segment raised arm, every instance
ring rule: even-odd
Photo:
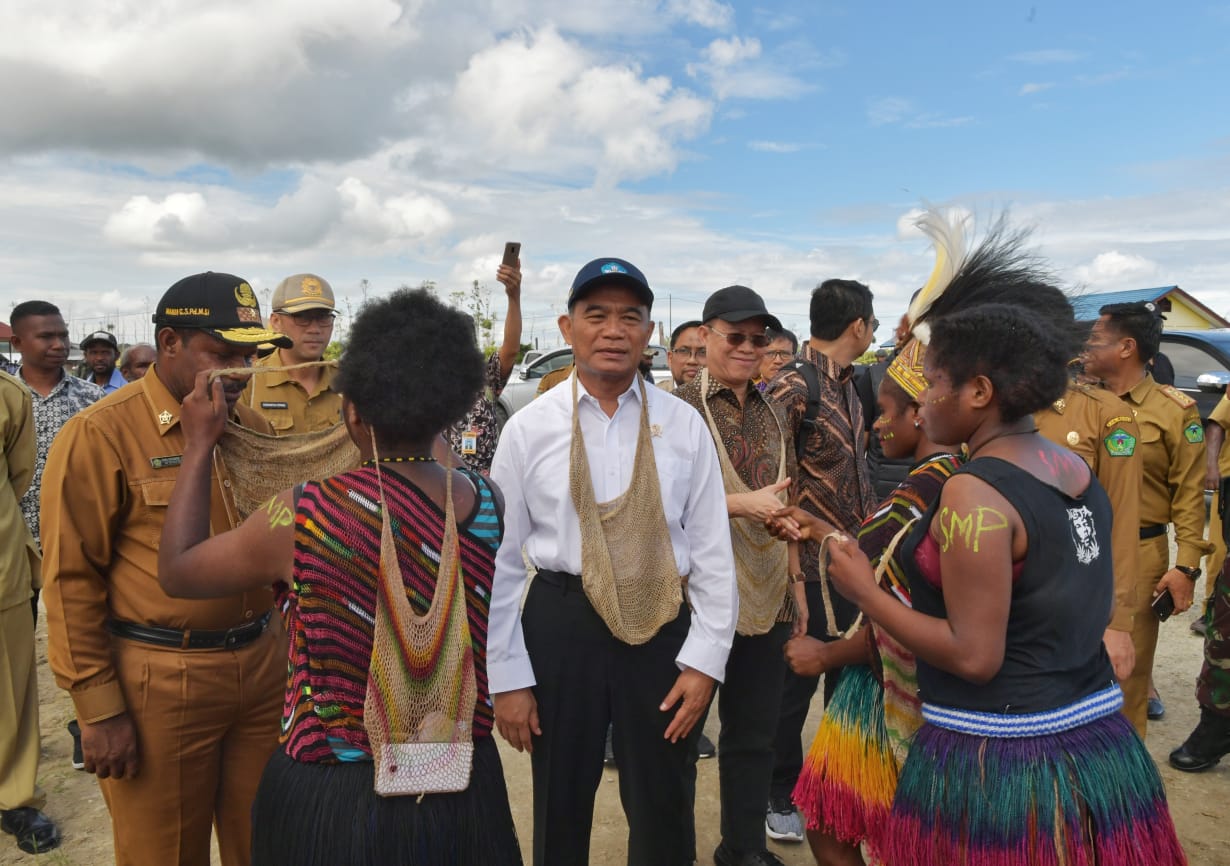
[[[508,380],[520,349],[520,341],[522,330],[522,318],[520,298],[521,292],[521,277],[519,258],[514,268],[502,264],[497,271],[497,280],[504,284],[508,302],[502,343],[499,349],[501,382]]]
[[[179,421],[185,436],[184,452],[164,523],[158,558],[158,578],[167,595],[190,598],[222,597],[290,579],[293,561],[294,508],[292,491],[285,491],[270,499],[237,529],[210,537],[211,466],[215,447],[224,430],[228,412],[221,382],[208,383],[209,372],[198,374],[194,390],[183,402]]]

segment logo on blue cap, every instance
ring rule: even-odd
[[[601,272],[605,274],[616,273],[627,274],[628,272],[623,266],[616,262],[608,262],[601,266]]]

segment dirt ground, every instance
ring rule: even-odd
[[[1230,858],[1230,760],[1203,774],[1184,774],[1171,769],[1166,760],[1168,752],[1184,740],[1199,718],[1193,692],[1202,657],[1202,640],[1188,630],[1198,606],[1163,625],[1154,675],[1167,706],[1166,719],[1150,724],[1147,744],[1165,779],[1173,818],[1192,866],[1229,866]],[[71,741],[64,728],[74,711],[67,695],[56,687],[46,664],[45,627],[41,621],[38,635],[43,753],[40,781],[48,795],[47,813],[60,823],[65,841],[60,849],[38,857],[22,854],[8,837],[0,836],[0,864],[55,866],[99,866],[114,862],[108,813],[93,777],[70,767]],[[606,769],[598,797],[594,825],[591,863],[609,866],[626,863],[626,827],[619,803],[616,771]],[[707,866],[719,841],[717,760],[703,760],[699,766],[696,811],[699,864]],[[512,805],[526,861],[530,862],[531,792],[529,760],[501,744]],[[770,843],[771,847],[789,866],[809,866],[813,861],[805,845]],[[821,717],[817,700],[804,732],[805,742],[809,741]],[[712,713],[705,732],[717,742],[716,713]]]

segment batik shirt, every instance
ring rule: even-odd
[[[462,456],[469,468],[485,475],[489,473],[499,435],[499,430],[493,406],[509,380],[502,372],[499,351],[494,351],[488,359],[485,367],[483,388],[469,413],[449,430],[449,442],[454,451]],[[474,435],[473,449],[470,454],[465,451],[467,433],[472,431]]]
[[[792,502],[825,520],[838,529],[854,535],[876,504],[871,486],[865,451],[863,410],[852,382],[854,367],[842,368],[806,343],[801,350],[800,362],[814,365],[819,373],[819,411],[810,430],[803,427],[809,394],[806,381],[797,370],[785,368],[770,383],[766,396],[781,408],[786,424],[786,433],[792,448],[798,436],[805,436],[798,473],[792,486]],[[801,564],[806,580],[818,580],[819,540],[807,540],[801,550]]]
[[[20,502],[24,518],[36,542],[41,545],[39,511],[42,475],[51,443],[65,423],[80,410],[92,404],[104,396],[104,390],[98,386],[79,378],[65,374],[58,385],[45,397],[27,384],[31,392],[36,432],[36,460],[34,474],[29,487]]]

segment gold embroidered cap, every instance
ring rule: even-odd
[[[912,400],[917,400],[928,384],[923,374],[923,361],[926,348],[918,338],[911,338],[890,363],[885,374],[902,388]]]
[[[207,272],[182,278],[168,289],[161,298],[152,319],[159,326],[202,330],[227,343],[243,346],[256,346],[263,343],[272,343],[280,347],[288,347],[294,344],[289,338],[265,327],[256,296],[248,282],[237,276],[223,273]]]
[[[282,280],[275,289],[271,302],[272,312],[291,314],[316,309],[335,310],[335,300],[333,291],[329,283],[319,276],[307,273],[290,276]]]

